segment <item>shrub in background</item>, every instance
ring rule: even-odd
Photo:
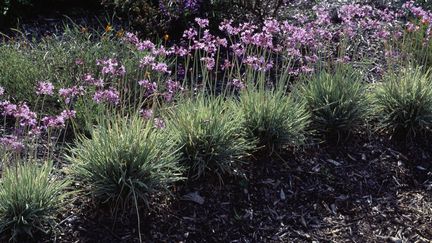
[[[147,35],[163,35],[168,30],[170,21],[170,13],[168,9],[162,9],[165,5],[164,1],[144,0],[103,0],[102,3],[103,5],[114,8],[118,13],[118,15],[123,17],[130,22],[131,25],[138,29],[143,33]]]
[[[27,8],[31,6],[33,1],[31,0],[0,0],[0,17],[2,16],[6,16],[13,15],[22,14],[22,8]]]
[[[63,205],[66,194],[62,191],[70,184],[65,180],[57,180],[53,177],[52,170],[52,164],[48,163],[42,166],[37,165],[31,161],[26,161],[26,164],[18,164],[14,166],[6,168],[3,172],[0,184],[0,236],[9,232],[14,240],[25,235],[30,236],[39,231],[46,231],[49,227],[53,226],[56,216]]]
[[[356,72],[350,67],[346,65],[338,64],[333,71],[323,69],[317,73],[310,76],[300,86],[300,94],[303,96],[312,115],[312,127],[319,135],[323,135],[326,139],[339,141],[343,136],[347,136],[362,125],[366,117],[367,101],[365,94],[365,87],[362,82],[362,78],[360,74]]]
[[[3,86],[6,90],[13,91],[13,97],[20,101],[31,100],[35,98],[34,88],[39,80],[46,76],[45,75],[40,65],[34,62],[25,52],[27,48],[18,49],[17,47],[6,45],[2,45],[0,48],[0,86]]]
[[[170,184],[181,179],[181,169],[178,163],[179,155],[174,149],[173,139],[164,132],[155,129],[153,122],[145,121],[137,115],[124,118],[101,118],[98,127],[91,131],[89,138],[80,135],[74,147],[70,149],[71,155],[67,157],[71,164],[71,174],[98,202],[107,203],[115,209],[119,207],[135,206],[137,208],[143,203],[148,206],[150,197],[154,192],[168,190]]]
[[[288,145],[293,145],[295,146],[303,144],[305,140],[310,119],[310,114],[307,110],[305,104],[301,102],[296,102],[289,96],[279,89],[274,91],[258,90],[244,90],[241,95],[239,105],[244,117],[243,123],[253,138],[257,140],[259,147],[263,147],[267,150],[272,152],[280,149]]]
[[[411,138],[429,131],[432,127],[432,79],[429,72],[424,73],[420,67],[414,68],[406,68],[396,72],[392,72],[387,75],[382,83],[376,84],[373,95],[375,113],[378,117],[384,129],[397,137],[404,136]]]
[[[189,170],[189,177],[193,179],[198,179],[208,174],[217,175],[222,183],[224,175],[234,175],[239,169],[239,165],[244,162],[249,152],[253,147],[253,141],[247,140],[245,130],[242,126],[243,120],[242,114],[235,107],[232,100],[223,101],[223,97],[204,97],[200,94],[197,98],[181,100],[178,105],[170,111],[168,129],[176,139],[182,155],[182,161]]]

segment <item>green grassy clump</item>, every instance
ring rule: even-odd
[[[372,96],[374,103],[375,113],[384,129],[397,137],[404,136],[407,138],[412,138],[418,135],[424,134],[432,129],[432,79],[429,72],[423,72],[421,67],[416,68],[406,68],[397,72],[390,73],[385,77],[383,82],[376,85]]]
[[[8,45],[0,45],[0,86],[3,86],[8,94],[14,98],[21,101],[31,101],[35,100],[36,95],[34,91],[38,80],[42,80],[44,76],[41,66],[34,62],[25,52],[27,48],[21,47],[19,50],[17,47]]]
[[[82,136],[78,138],[76,146],[70,149],[71,155],[67,157],[71,164],[71,175],[83,186],[84,190],[90,193],[97,202],[107,203],[115,209],[119,207],[138,206],[143,203],[148,206],[152,193],[168,190],[171,183],[181,180],[181,169],[178,163],[179,158],[178,153],[174,149],[174,141],[162,131],[155,129],[153,122],[145,121],[136,115],[127,118],[110,118],[104,122],[100,122],[98,126],[90,132],[90,138]]]
[[[193,179],[198,179],[208,174],[217,176],[222,183],[224,175],[234,175],[238,173],[241,164],[245,162],[246,158],[251,150],[254,146],[254,141],[246,139],[246,132],[242,125],[243,118],[241,112],[235,108],[234,101],[230,100],[224,100],[223,97],[204,97],[201,95],[192,99],[182,99],[177,106],[169,112],[169,122],[168,129],[176,139],[182,155],[182,162],[189,171],[189,177]]]
[[[63,192],[69,183],[65,180],[56,180],[52,173],[52,164],[48,163],[42,166],[40,166],[28,160],[25,164],[19,164],[5,169],[0,180],[0,235],[6,234],[10,234],[13,241],[26,236],[32,236],[37,232],[46,232],[49,228],[53,226],[57,215],[63,206],[66,194]]]
[[[365,90],[365,86],[362,82],[361,75],[348,66],[340,65],[333,71],[322,70],[308,78],[304,83],[300,85],[300,94],[306,101],[308,107],[312,115],[312,128],[320,135],[331,141],[335,140],[339,141],[344,138],[347,138],[350,134],[361,126],[365,120],[367,113],[367,100]]]
[[[305,141],[310,120],[310,115],[305,106],[304,102],[295,102],[293,98],[286,95],[282,90],[267,91],[263,89],[257,90],[246,90],[242,92],[239,104],[244,117],[243,124],[251,135],[251,138],[258,141],[258,147],[263,148],[267,151],[273,152],[287,146],[297,146],[303,144]]]

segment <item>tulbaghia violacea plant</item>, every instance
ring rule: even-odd
[[[42,232],[46,233],[55,226],[56,218],[65,202],[65,198],[69,194],[64,191],[69,185],[69,181],[56,178],[53,172],[52,162],[40,166],[34,161],[21,161],[12,167],[7,167],[3,169],[2,178],[0,182],[0,235],[10,237],[10,239],[16,241],[19,239],[29,239],[24,237],[33,237],[34,233]]]
[[[227,176],[241,175],[241,164],[245,162],[247,157],[254,147],[254,139],[247,139],[245,129],[242,122],[244,118],[232,99],[224,100],[221,96],[217,97],[206,97],[200,94],[198,97],[182,99],[178,105],[169,110],[167,130],[170,133],[170,137],[174,138],[181,154],[181,161],[188,171],[188,175],[192,180],[201,179],[206,176],[212,176],[216,175],[221,183]]]
[[[380,44],[384,43],[392,38],[401,36],[398,19],[401,13],[388,10],[379,10],[367,5],[349,4],[338,8],[336,17],[332,15],[331,10],[322,6],[315,7],[315,17],[296,16],[296,20],[291,22],[272,19],[267,19],[259,26],[250,22],[236,24],[231,20],[227,20],[219,24],[219,29],[224,34],[215,36],[208,27],[210,22],[206,19],[195,18],[196,28],[192,27],[186,30],[183,35],[183,40],[180,44],[169,47],[159,46],[147,40],[142,41],[135,35],[131,33],[126,33],[125,40],[143,54],[140,63],[143,73],[148,74],[147,80],[151,83],[155,82],[161,87],[161,80],[173,80],[181,83],[183,87],[191,91],[198,90],[213,93],[227,93],[230,89],[227,85],[235,80],[243,80],[249,83],[285,82],[292,76],[311,72],[316,68],[316,64],[323,57],[327,59],[336,52],[334,42],[339,43],[342,47],[344,42],[350,42],[350,51],[343,50],[348,60],[356,60],[356,53],[363,44],[359,42],[361,36],[366,36]],[[153,72],[159,73],[154,76]]]
[[[406,68],[399,71],[391,72],[386,75],[383,83],[376,84],[372,97],[373,97],[375,114],[381,124],[381,128],[395,138],[404,138],[410,140],[417,136],[422,136],[432,131],[432,88],[431,90],[432,81],[429,71],[425,72],[419,67],[415,68]]]
[[[49,110],[46,109],[46,104],[47,97],[53,96],[55,91],[54,85],[50,82],[40,81],[35,88],[35,91],[38,96],[33,108],[24,102],[18,103],[14,103],[6,99],[0,101],[0,113],[2,117],[4,127],[8,126],[13,128],[4,133],[0,139],[0,145],[5,154],[11,155],[6,161],[12,163],[20,159],[34,159],[41,156],[39,153],[42,142],[47,145],[42,156],[46,159],[50,159],[54,156],[53,152],[58,143],[65,141],[61,137],[61,132],[68,126],[69,122],[74,119],[76,115],[76,111],[66,108],[57,115],[48,115]],[[63,92],[67,100],[72,96],[73,90],[67,90]]]
[[[413,64],[425,67],[425,71],[431,67],[432,63],[432,56],[431,52],[432,48],[431,34],[432,24],[432,13],[423,9],[423,8],[416,6],[414,1],[407,1],[403,6],[411,16],[409,16],[409,20],[406,24],[402,40],[395,43],[400,50],[404,56],[404,61],[409,61]]]

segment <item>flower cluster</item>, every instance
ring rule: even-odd
[[[54,85],[52,83],[48,82],[39,82],[37,87],[36,90],[36,94],[39,95],[53,95],[54,93]]]
[[[44,128],[63,128],[65,125],[66,121],[72,119],[76,117],[76,112],[73,110],[64,110],[57,116],[49,116],[43,117],[41,121],[42,121]]]
[[[4,101],[0,102],[0,107],[4,116],[11,116],[16,119],[20,126],[23,127],[27,127],[25,126],[31,127],[35,126],[37,123],[37,115],[35,112],[31,111],[27,104],[26,103],[18,104],[19,105],[14,104],[9,101]]]
[[[108,59],[102,60],[98,60],[97,63],[97,65],[102,67],[101,71],[104,75],[123,76],[126,72],[125,68],[123,65],[119,65],[118,61],[116,59],[110,58]]]
[[[93,97],[93,101],[94,101],[99,104],[100,103],[104,102],[115,105],[119,103],[120,99],[120,97],[119,92],[114,88],[112,87],[108,89],[96,91]]]
[[[7,150],[11,150],[17,152],[19,152],[24,149],[24,145],[23,142],[18,139],[18,137],[10,135],[9,136],[5,136],[0,138],[0,145],[1,145]]]

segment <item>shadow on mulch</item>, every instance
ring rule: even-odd
[[[306,242],[314,241],[333,242],[351,241],[360,242],[427,242],[432,240],[432,150],[426,146],[402,147],[378,138],[371,141],[358,137],[345,146],[324,145],[308,148],[295,154],[280,155],[285,160],[262,157],[250,164],[247,173],[248,180],[239,178],[228,181],[222,186],[196,182],[191,184],[177,186],[172,198],[154,202],[161,208],[140,217],[143,241],[148,242]],[[78,211],[72,211],[60,227],[62,233],[57,235],[57,241],[62,242],[78,241],[83,242],[138,242],[138,236],[136,218],[129,218],[128,222],[119,222],[112,228],[113,222],[109,215],[93,211],[87,207],[88,202],[76,202],[74,208]]]

